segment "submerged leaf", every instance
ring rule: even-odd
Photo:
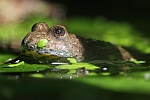
[[[74,58],[67,58],[68,61],[70,61],[70,63],[77,63],[77,60]]]
[[[38,73],[34,74],[31,74],[30,77],[39,78],[44,78],[44,75],[42,74],[38,74],[40,73],[36,74]]]

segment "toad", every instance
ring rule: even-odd
[[[23,60],[28,63],[50,63],[54,61],[62,61],[62,62],[66,60],[66,58],[74,58],[78,61],[77,62],[85,61],[100,60],[123,60],[127,61],[131,59],[132,57],[132,55],[122,47],[111,44],[111,43],[98,40],[88,39],[68,33],[65,27],[60,25],[53,26],[49,28],[49,27],[46,23],[42,22],[40,22],[33,25],[31,32],[28,33],[22,41],[22,52],[19,57],[12,61],[18,60],[16,59]]]

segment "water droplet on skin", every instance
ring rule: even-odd
[[[63,49],[67,47],[66,46],[62,46]]]
[[[60,53],[61,56],[65,55],[63,54],[65,53]]]

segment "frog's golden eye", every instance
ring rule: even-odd
[[[64,27],[59,25],[55,26],[54,26],[50,28],[50,31],[51,35],[52,35],[57,38],[59,38],[63,36],[65,36],[66,31]]]
[[[44,31],[48,31],[49,29],[48,25],[47,24],[43,22],[41,22],[34,24],[32,27],[32,32],[35,31],[39,32]]]

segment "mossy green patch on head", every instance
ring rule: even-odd
[[[41,48],[47,45],[48,44],[48,40],[46,39],[40,39],[38,42],[37,46],[40,48]]]

